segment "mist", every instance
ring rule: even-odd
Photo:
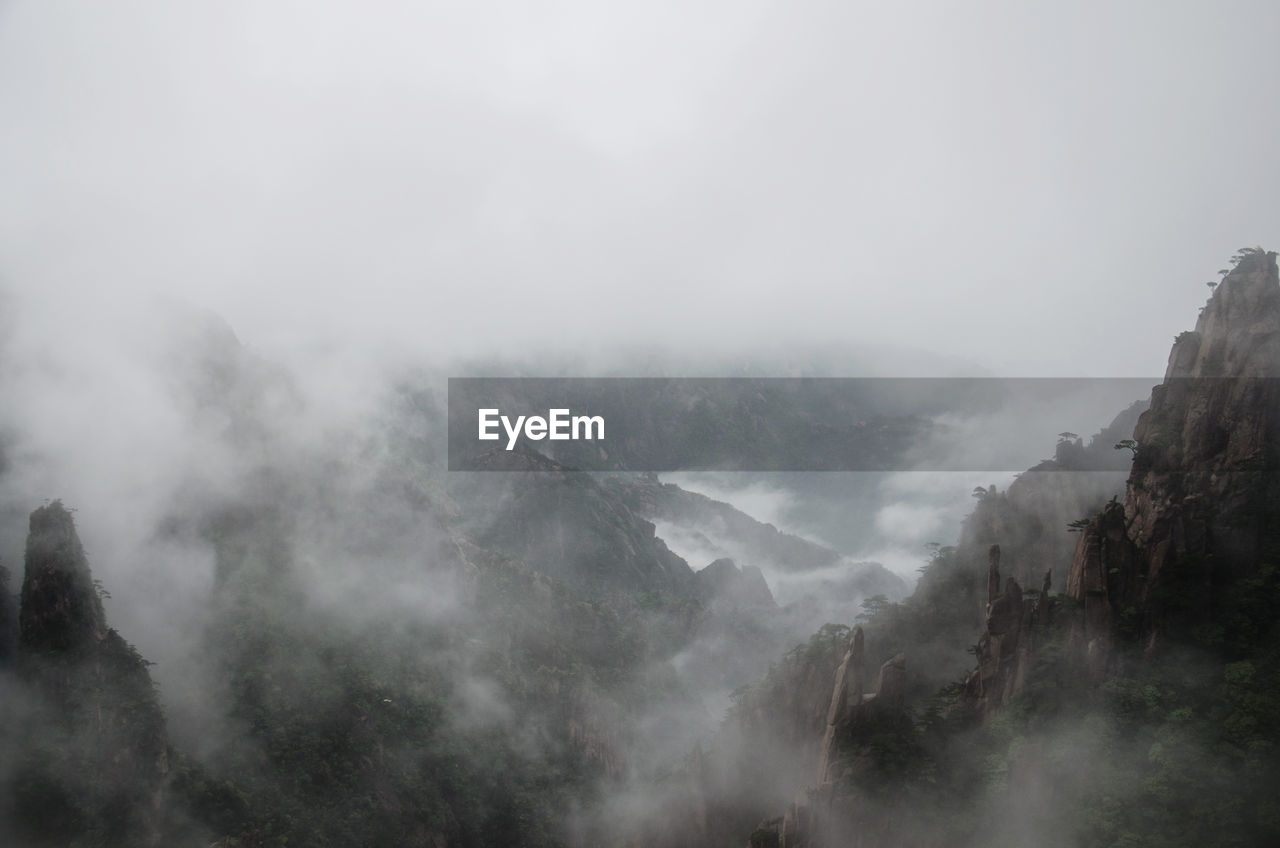
[[[1158,375],[1164,348],[1236,242],[1262,240],[1278,223],[1269,198],[1280,178],[1266,146],[1276,130],[1270,83],[1280,69],[1270,40],[1280,13],[1264,2],[1214,7],[1087,4],[1053,12],[997,2],[963,12],[941,3],[894,9],[828,4],[645,4],[610,8],[564,2],[535,13],[516,3],[491,3],[465,10],[444,4],[169,6],[8,3],[0,13],[0,100],[10,118],[0,143],[0,271],[8,285],[78,302],[90,292],[162,291],[212,309],[265,352],[360,351],[398,344],[436,353],[510,351],[526,344],[605,346],[622,341],[741,350],[746,339],[874,342],[964,356],[1001,375]]]
[[[175,845],[274,836],[383,839],[383,844],[491,845],[518,834],[530,845],[740,844],[812,783],[836,670],[859,622],[867,631],[867,696],[880,666],[907,650],[905,700],[924,737],[959,713],[928,705],[981,657],[986,548],[1003,544],[1006,571],[1033,592],[1047,569],[1061,594],[1083,521],[1125,495],[1129,456],[1105,428],[1167,373],[1169,342],[1192,324],[1233,250],[1280,230],[1275,3],[1077,5],[1056,10],[1003,2],[895,7],[832,3],[407,3],[10,3],[0,17],[0,558],[17,611],[32,510],[62,502],[71,510],[109,627],[142,659],[124,678],[156,694],[146,739],[167,758],[146,802],[167,812]],[[936,413],[893,473],[464,474],[445,470],[446,378],[512,376],[1135,378]],[[1146,714],[959,732],[929,754],[958,773],[998,749],[982,811],[996,810],[1017,774],[1045,777],[1018,788],[1022,813],[988,833],[1012,844],[1058,816],[1040,790],[1090,804],[1093,768],[1061,771],[1063,749],[1099,753],[1137,727],[1107,779],[1141,770],[1150,733],[1170,734],[1181,714],[1146,705]],[[71,785],[67,808],[93,822],[101,788],[66,765],[97,738],[71,720],[36,659],[3,666],[25,631],[4,610],[0,649],[0,839],[13,838],[45,786]],[[1188,761],[1216,757],[1211,721],[1189,730]],[[1084,450],[1119,458],[1107,473],[1077,469],[1067,460]],[[60,752],[37,781],[31,739]],[[883,821],[936,802],[912,796]]]

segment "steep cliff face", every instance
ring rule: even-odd
[[[1049,623],[1052,612],[1050,592],[1053,571],[1047,569],[1039,592],[1030,598],[1024,597],[1024,589],[1014,577],[1010,576],[1002,583],[1000,571],[1001,552],[999,545],[992,545],[989,551],[986,618],[983,631],[976,646],[978,665],[965,679],[965,696],[981,715],[990,716],[1024,690],[1040,630]]]
[[[105,616],[99,595],[94,585],[83,549],[75,530],[72,516],[58,500],[31,513],[21,594],[20,630],[22,648],[31,653],[80,649],[103,640],[106,634]]]
[[[812,775],[823,759],[824,735],[831,720],[833,693],[832,673],[835,668],[843,669],[849,697],[862,687],[861,668],[865,660],[860,641],[856,661],[857,671],[851,670],[855,661],[850,657],[854,636],[845,628],[828,624],[806,644],[790,652],[775,666],[761,683],[745,692],[734,714],[734,727],[748,738],[766,738],[789,751],[801,774]]]
[[[1028,588],[1038,586],[1048,570],[1055,586],[1064,586],[1071,565],[1074,540],[1069,528],[1074,523],[1099,511],[1107,501],[1123,494],[1130,467],[1130,453],[1114,448],[1117,443],[1129,438],[1148,404],[1144,398],[1121,412],[1086,444],[1082,439],[1062,438],[1056,446],[1054,459],[1044,461],[1018,476],[1003,493],[989,492],[962,527],[959,546],[976,571],[984,571],[985,552],[992,543],[1001,546],[1003,573]]]
[[[174,835],[166,832],[166,787],[169,764],[165,724],[144,659],[108,625],[71,513],[56,501],[31,513],[19,617],[20,639],[13,693],[33,708],[14,715],[15,723],[4,726],[10,766],[4,781],[13,813],[10,822],[0,822],[0,831],[25,844],[75,844],[92,834],[110,844],[159,845]]]
[[[1257,252],[1246,254],[1213,293],[1193,331],[1180,335],[1173,346],[1164,382],[1153,390],[1150,407],[1135,427],[1136,452],[1123,506],[1114,505],[1090,521],[1076,549],[1066,590],[1085,607],[1078,637],[1089,647],[1090,666],[1100,675],[1113,664],[1112,638],[1116,635],[1139,640],[1148,652],[1157,651],[1170,636],[1220,628],[1232,586],[1257,574],[1262,564],[1280,552],[1275,516],[1280,512],[1280,379],[1280,290],[1275,253]]]
[[[1274,253],[1248,253],[1217,288],[1200,315],[1195,330],[1180,335],[1173,345],[1164,382],[1153,389],[1149,407],[1134,424],[1135,455],[1122,503],[1115,499],[1084,524],[1066,575],[1066,594],[1080,605],[1070,622],[1075,657],[1095,684],[1120,668],[1117,640],[1136,643],[1151,656],[1168,639],[1221,631],[1232,585],[1254,576],[1268,555],[1280,552],[1280,536],[1273,528],[1280,501],[1280,338],[1280,285]],[[1028,481],[1058,489],[1065,480],[1027,473],[1010,489],[1006,501],[982,505],[967,525],[968,534],[1003,542],[1012,539],[1038,556],[1022,557],[1003,592],[998,587],[998,552],[994,564],[986,625],[978,646],[979,665],[967,681],[967,693],[982,715],[989,716],[1023,690],[1034,641],[1033,630],[1049,613],[1048,589],[1059,557],[1022,542],[1033,522],[1013,502],[1026,500]],[[1016,579],[1026,579],[1035,565],[1047,566],[1042,594],[1024,605]],[[1057,495],[1059,503],[1077,500],[1069,493]]]
[[[1277,830],[1272,786],[1280,768],[1274,753],[1280,717],[1274,682],[1280,663],[1280,631],[1273,624],[1280,583],[1280,294],[1275,254],[1248,250],[1208,301],[1194,330],[1176,339],[1165,378],[1132,428],[1134,460],[1120,497],[1094,504],[1084,522],[1071,511],[1102,495],[1058,474],[1024,475],[1006,494],[984,489],[955,549],[941,549],[911,598],[867,619],[866,645],[907,641],[896,621],[941,632],[941,617],[911,618],[912,609],[951,610],[952,622],[973,621],[977,667],[927,700],[910,693],[905,703],[916,715],[866,735],[852,718],[869,706],[846,681],[862,677],[862,640],[854,637],[836,675],[816,786],[800,794],[782,819],[764,822],[749,839],[751,847],[1018,844],[1127,844],[1151,837],[1151,844],[1274,844]],[[857,781],[859,760],[874,763],[876,748],[888,744],[905,780]],[[1074,439],[1050,463],[1059,473],[1082,449]],[[985,557],[986,592],[973,585]],[[1074,546],[1064,534],[1068,523],[1081,532]],[[1125,442],[1125,432],[1113,430],[1102,441]]]
[[[828,846],[880,845],[885,836],[892,833],[902,810],[893,804],[867,804],[862,793],[884,776],[885,758],[884,740],[911,730],[912,719],[905,710],[906,660],[900,653],[881,665],[874,691],[864,692],[864,636],[861,628],[856,628],[834,679],[816,783],[800,792],[788,807],[781,821],[763,823],[751,836],[751,846],[778,846],[782,848],[824,848]]]

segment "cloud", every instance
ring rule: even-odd
[[[1241,241],[1264,241],[1280,221],[1270,203],[1280,172],[1267,146],[1277,127],[1266,103],[1280,60],[1265,38],[1280,11],[1271,4],[1191,8],[1075,6],[1044,15],[996,2],[985,14],[962,14],[944,4],[898,7],[655,2],[609,7],[565,1],[533,13],[522,4],[321,4],[112,5],[11,2],[0,13],[0,104],[9,118],[0,146],[0,272],[7,285],[80,297],[90,290],[165,290],[214,309],[268,352],[335,343],[457,353],[553,341],[565,347],[629,340],[676,347],[746,339],[791,342],[844,339],[963,353],[1001,374],[1158,373],[1163,349],[1204,295],[1202,284]]]

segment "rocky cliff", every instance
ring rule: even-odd
[[[1164,381],[1153,389],[1149,405],[1133,426],[1134,457],[1122,503],[1116,498],[1084,522],[1070,562],[1064,591],[1076,605],[1065,624],[1071,632],[1070,656],[1096,685],[1124,667],[1123,645],[1137,645],[1150,660],[1168,639],[1186,641],[1194,634],[1224,641],[1233,587],[1256,575],[1265,560],[1280,553],[1280,535],[1273,529],[1280,502],[1280,336],[1280,285],[1274,253],[1248,252],[1213,292],[1194,329],[1176,338]],[[1014,575],[1000,588],[1000,545],[992,545],[984,628],[977,647],[978,665],[966,680],[966,698],[986,718],[1024,691],[1039,629],[1048,624],[1052,601],[1049,595],[1056,556],[1023,558],[1018,564],[1024,579],[1035,565],[1046,566],[1040,591],[1026,593]],[[993,540],[1018,539],[1029,522],[1011,503],[1027,496],[1011,486],[1007,501],[982,504],[966,526]],[[1048,484],[1064,482],[1051,474]]]
[[[1039,631],[1049,624],[1052,613],[1050,590],[1052,577],[1052,570],[1046,570],[1040,590],[1028,599],[1022,586],[1010,575],[1001,586],[1000,561],[1001,553],[998,544],[990,547],[987,583],[987,603],[984,629],[976,646],[978,665],[965,679],[965,695],[982,715],[991,715],[1024,690]]]
[[[751,848],[818,848],[837,845],[846,846],[875,845],[891,831],[899,811],[891,806],[865,804],[854,787],[878,780],[884,764],[882,740],[911,729],[911,716],[905,711],[906,659],[901,653],[881,665],[874,691],[864,692],[864,632],[855,627],[844,657],[835,674],[815,784],[801,791],[788,807],[781,821],[763,822],[751,836]]]
[[[1144,398],[1124,410],[1087,442],[1065,433],[1057,443],[1054,456],[1018,475],[1005,492],[991,491],[978,496],[978,506],[961,528],[959,546],[976,572],[985,574],[986,551],[992,543],[1001,546],[1003,573],[1028,589],[1038,586],[1048,570],[1055,586],[1064,586],[1071,566],[1074,543],[1071,526],[1099,511],[1108,500],[1123,494],[1130,466],[1130,452],[1116,449],[1116,445],[1129,437],[1148,404]]]
[[[1026,475],[1005,494],[983,489],[956,548],[941,549],[912,597],[871,616],[836,667],[816,783],[798,796],[782,818],[763,822],[749,840],[751,848],[832,848],[838,846],[1021,844],[1270,844],[1276,834],[1273,792],[1265,788],[1280,770],[1274,753],[1280,707],[1274,688],[1280,644],[1272,610],[1280,594],[1280,327],[1280,283],[1275,254],[1249,249],[1215,289],[1194,330],[1177,337],[1166,374],[1126,442],[1121,431],[1104,435],[1131,446],[1134,459],[1122,494],[1073,525],[1080,533],[1074,546],[1054,542],[1035,525],[1062,505],[1082,506],[1081,492],[1061,491],[1064,476]],[[904,699],[906,709],[885,709],[884,691],[868,702],[860,692],[866,645],[909,641],[899,622],[940,629],[914,613],[923,607],[957,610],[976,621],[975,668],[930,699]],[[1071,440],[1053,463],[1069,463],[1082,446]],[[980,555],[985,555],[985,592],[973,592]],[[909,681],[900,657],[881,671]],[[865,713],[879,702],[883,713],[878,727]],[[875,762],[892,764],[894,770],[876,772]]]
[[[173,837],[165,817],[169,751],[164,721],[144,659],[107,624],[97,585],[93,579],[70,512],[58,500],[31,513],[19,614],[20,638],[9,691],[29,709],[16,711],[3,729],[10,768],[5,770],[4,785],[13,816],[0,830],[25,845],[79,844],[91,834],[106,844],[158,845]]]
[[[1194,331],[1181,334],[1174,343],[1164,381],[1153,390],[1150,407],[1135,427],[1136,451],[1123,505],[1113,505],[1091,520],[1077,545],[1066,591],[1085,608],[1076,636],[1087,649],[1095,675],[1116,667],[1115,638],[1139,641],[1149,656],[1167,640],[1208,628],[1221,629],[1232,590],[1280,552],[1276,520],[1280,507],[1280,353],[1280,290],[1275,253],[1255,251],[1246,253],[1216,289],[1201,313]]]
[[[105,614],[70,513],[58,500],[31,513],[26,550],[19,622],[21,646],[29,653],[59,652],[84,649],[106,637]]]

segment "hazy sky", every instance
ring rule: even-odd
[[[221,312],[248,343],[270,351],[318,341],[419,343],[431,350],[472,350],[517,339],[572,344],[619,341],[673,344],[852,339],[959,352],[1001,374],[1161,374],[1172,335],[1192,324],[1216,271],[1241,244],[1279,245],[1280,3],[1020,3],[602,2],[11,2],[0,6],[0,285],[73,303],[92,289],[111,300],[131,292],[161,290]]]

